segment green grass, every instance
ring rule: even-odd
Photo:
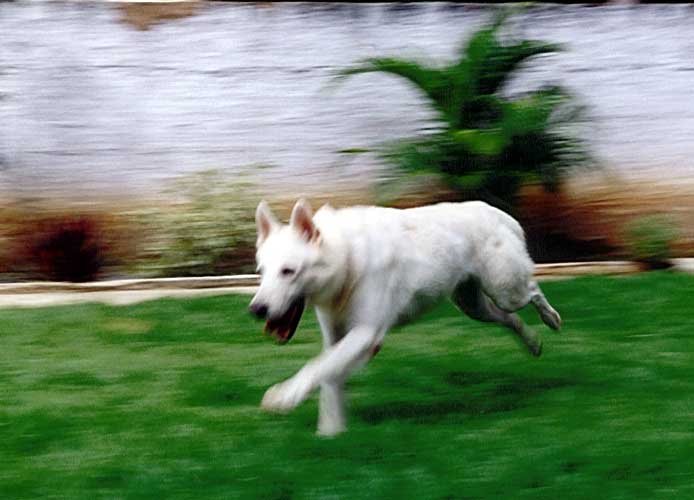
[[[246,314],[247,297],[230,296],[189,300],[163,300],[127,307],[89,305],[26,310],[0,310],[0,498],[101,499],[366,498],[467,499],[478,498],[619,499],[694,498],[694,322],[691,318],[694,277],[665,273],[651,273],[628,278],[587,278],[543,284],[547,296],[564,317],[564,331],[558,335],[541,326],[533,310],[522,311],[526,320],[543,331],[546,349],[539,361],[528,356],[502,328],[465,319],[447,303],[415,323],[391,333],[379,355],[350,381],[350,432],[330,441],[315,437],[316,397],[285,417],[263,413],[257,408],[265,388],[291,375],[321,348],[315,318],[307,313],[294,340],[286,346],[275,346]]]

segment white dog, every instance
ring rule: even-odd
[[[334,435],[345,430],[344,382],[352,370],[368,361],[380,348],[386,333],[392,326],[408,321],[426,306],[444,297],[450,297],[461,310],[474,319],[501,324],[512,329],[535,357],[541,354],[541,338],[513,312],[532,302],[547,326],[558,331],[562,319],[547,301],[533,277],[533,263],[527,252],[522,228],[511,216],[482,202],[446,203],[404,210],[375,207],[356,207],[341,209],[324,206],[314,216],[307,202],[299,199],[293,209],[289,226],[280,225],[265,202],[260,203],[256,211],[258,272],[262,275],[260,286],[250,305],[251,313],[267,320],[266,329],[283,342],[289,341],[296,329],[306,301],[313,305],[322,330],[324,350],[291,378],[270,388],[262,399],[262,408],[285,413],[300,404],[316,389],[320,388],[318,434]]]

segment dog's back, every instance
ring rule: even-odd
[[[341,209],[323,208],[315,215],[315,223],[326,236],[349,247],[353,274],[359,278],[361,293],[369,297],[364,299],[375,309],[392,311],[394,316],[401,317],[404,311],[417,311],[418,306],[453,293],[459,284],[473,277],[490,286],[497,286],[509,276],[530,276],[534,267],[526,252],[523,230],[513,218],[501,211],[482,202],[461,203],[445,203],[403,210],[379,207],[359,206]]]
[[[339,209],[325,206],[316,213],[315,220],[318,227],[327,232],[339,231],[351,243],[369,240],[380,247],[386,246],[396,250],[404,250],[408,253],[425,249],[435,251],[433,247],[440,246],[447,241],[457,245],[458,253],[466,254],[472,251],[482,251],[486,243],[496,243],[499,238],[515,240],[524,247],[525,243],[524,231],[518,222],[506,213],[483,202],[474,201],[459,203],[443,203],[407,209],[399,209],[370,206],[357,206]]]

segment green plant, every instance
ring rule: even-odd
[[[358,66],[341,71],[337,81],[360,73],[383,72],[403,78],[412,84],[427,97],[438,118],[439,128],[433,134],[392,144],[383,151],[384,158],[407,171],[427,171],[441,173],[450,184],[461,192],[494,199],[500,202],[511,202],[523,181],[540,181],[548,191],[558,189],[566,170],[589,161],[588,153],[571,128],[584,118],[584,110],[569,92],[557,85],[546,85],[534,91],[512,97],[504,95],[505,86],[527,60],[537,56],[558,51],[559,45],[534,40],[502,41],[501,32],[510,14],[510,10],[501,10],[492,22],[475,33],[460,49],[458,59],[442,67],[434,67],[420,62],[396,58],[370,58]]]
[[[635,260],[656,265],[660,263],[665,263],[671,255],[671,246],[678,234],[677,228],[671,219],[663,215],[646,215],[634,219],[626,226],[624,238],[627,251],[631,258]]]
[[[144,241],[140,249],[139,270],[148,274],[172,276],[223,274],[233,272],[246,272],[252,270],[254,256],[255,230],[254,218],[256,198],[250,189],[252,185],[243,174],[228,178],[216,169],[187,175],[176,180],[164,193],[163,201],[158,206],[140,211],[137,215],[144,229]]]

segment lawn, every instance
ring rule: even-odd
[[[663,272],[620,278],[589,277],[543,284],[546,295],[564,317],[564,330],[559,335],[543,327],[532,309],[522,315],[545,334],[544,357],[531,359],[503,328],[467,320],[446,303],[413,324],[390,333],[379,355],[350,381],[350,431],[332,441],[315,437],[316,396],[288,416],[263,414],[257,406],[266,387],[289,376],[321,348],[314,314],[306,313],[295,339],[285,347],[273,344],[246,312],[248,297],[228,296],[190,300],[161,300],[125,307],[90,305],[24,310],[0,310],[0,498],[284,499],[297,498],[394,499],[503,498],[621,499],[694,498],[694,362],[693,277]]]

